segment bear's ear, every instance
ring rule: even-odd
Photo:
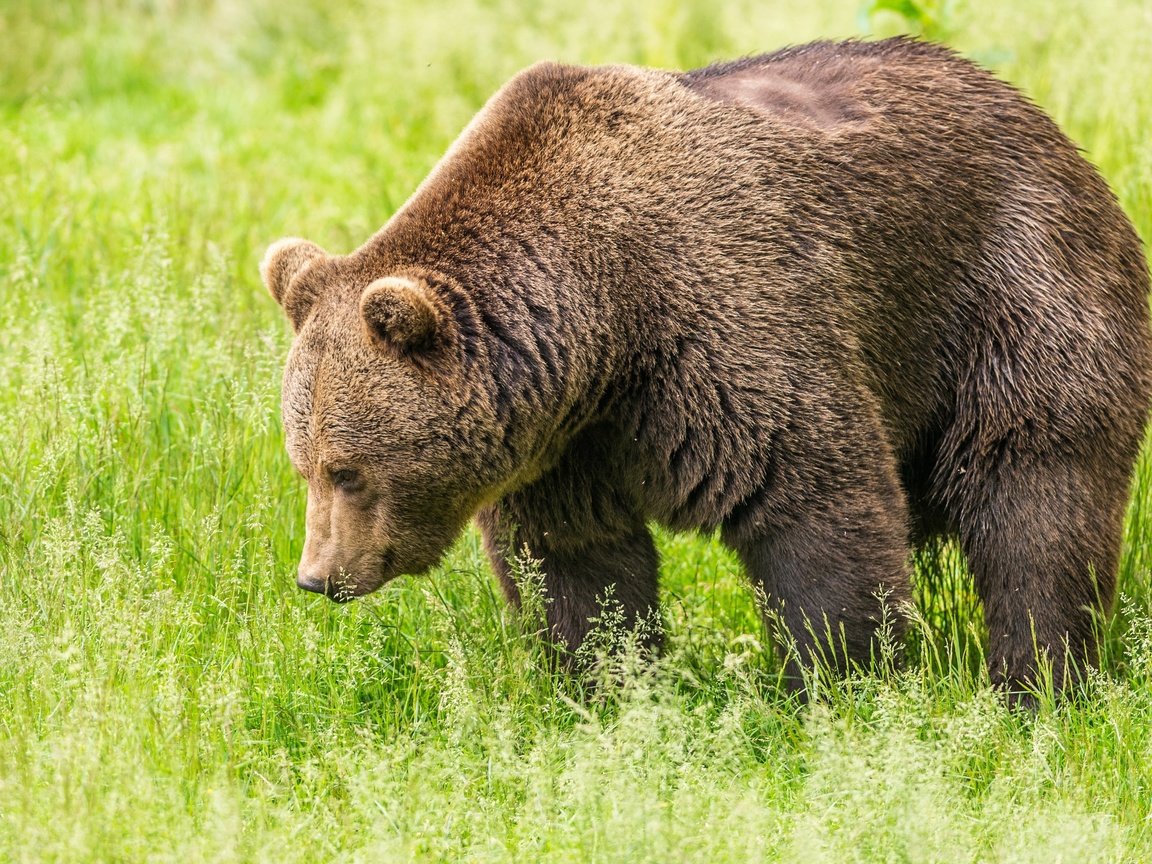
[[[313,242],[297,238],[283,238],[269,247],[260,265],[261,276],[270,294],[283,307],[295,330],[299,330],[317,296],[315,286],[306,285],[294,280],[310,262],[318,258],[327,257],[327,253]]]
[[[369,284],[361,296],[360,309],[366,332],[375,343],[398,350],[405,355],[427,354],[448,341],[447,317],[438,304],[432,288],[422,279],[403,276],[390,276],[378,279]]]

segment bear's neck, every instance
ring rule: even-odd
[[[449,304],[456,310],[465,354],[476,363],[471,382],[486,390],[512,459],[529,473],[546,468],[580,429],[605,415],[629,367],[642,325],[622,302],[622,267],[602,254],[589,255],[590,246],[551,228],[546,220],[483,230],[465,218],[445,219],[434,234],[427,229],[427,215],[410,206],[400,213],[359,252],[366,274],[415,268],[437,274],[442,288],[453,294]]]

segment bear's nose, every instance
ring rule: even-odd
[[[322,574],[315,571],[307,571],[303,567],[298,570],[296,582],[297,586],[304,590],[316,593],[326,593],[328,581],[326,574]]]

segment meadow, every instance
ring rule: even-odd
[[[980,610],[956,551],[946,547],[917,561],[919,616],[903,671],[822,683],[822,699],[804,709],[786,697],[755,606],[735,561],[713,538],[660,534],[668,652],[653,668],[625,661],[592,699],[546,671],[530,618],[506,609],[473,531],[427,577],[401,579],[366,600],[340,607],[294,587],[306,493],[282,449],[278,379],[291,332],[256,273],[264,247],[285,234],[306,236],[335,252],[351,251],[401,204],[485,98],[516,70],[540,58],[683,68],[812,39],[920,29],[994,69],[1048,109],[1106,175],[1145,240],[1152,239],[1152,10],[1146,0],[880,2],[911,17],[845,0],[756,2],[401,0],[0,0],[0,645],[0,862],[463,861],[576,862],[1135,862],[1152,860],[1152,462],[1141,460],[1129,513],[1116,614],[1106,624],[1104,666],[1075,699],[1028,714],[1007,709],[982,673]]]

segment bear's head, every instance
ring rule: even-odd
[[[331,256],[309,241],[288,238],[271,246],[260,267],[263,280],[297,332],[283,375],[282,416],[289,456],[308,484],[305,545],[297,579],[298,586],[341,601],[369,593],[399,574],[423,572],[435,564],[497,482],[499,453],[485,453],[485,442],[495,442],[489,402],[468,372],[473,353],[463,350],[464,336],[452,304],[459,294],[436,273],[406,267],[383,273],[357,259]]]

